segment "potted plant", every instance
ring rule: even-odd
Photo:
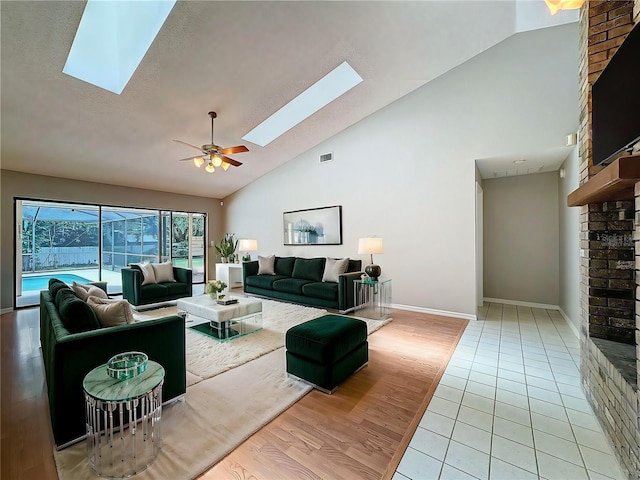
[[[229,261],[229,257],[234,255],[237,249],[238,245],[238,240],[235,240],[233,233],[226,233],[218,246],[214,241],[214,247],[221,258],[223,263],[227,263]]]

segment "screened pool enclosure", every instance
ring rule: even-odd
[[[33,288],[47,282],[50,276],[69,275],[90,281],[107,281],[109,293],[118,294],[122,290],[120,269],[132,263],[165,261],[170,260],[177,266],[192,268],[194,284],[204,283],[206,213],[168,211],[30,200],[16,200],[16,217],[21,220],[16,242],[20,247],[16,261],[16,306],[36,305],[39,300],[39,288]]]

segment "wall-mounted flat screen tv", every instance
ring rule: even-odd
[[[592,86],[592,149],[594,165],[607,164],[616,158],[619,153],[627,149],[640,140],[640,26],[636,25],[627,36],[598,78]]]

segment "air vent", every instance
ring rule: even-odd
[[[333,156],[332,152],[328,153],[322,154],[319,156],[319,162],[322,163],[328,162],[333,160]]]

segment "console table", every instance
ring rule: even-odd
[[[236,287],[241,287],[243,284],[243,263],[216,263],[216,279],[225,282],[229,289]]]
[[[143,471],[153,463],[161,446],[161,434],[162,388],[165,372],[163,367],[156,362],[149,360],[145,372],[127,380],[115,379],[108,375],[105,365],[97,366],[85,376],[83,383],[86,403],[87,447],[88,462],[92,471],[100,476],[115,478],[125,478]]]
[[[366,279],[364,280],[354,280],[354,290],[355,306],[354,313],[358,316],[380,320],[385,319],[389,317],[392,300],[392,283],[391,279],[376,281]]]

